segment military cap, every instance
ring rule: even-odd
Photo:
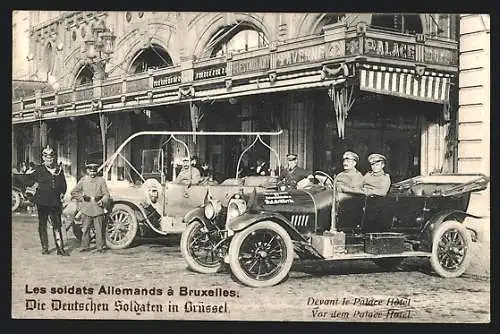
[[[372,164],[380,161],[384,161],[384,164],[387,160],[386,157],[380,154],[374,153],[369,155],[368,158],[369,163]]]
[[[359,158],[358,154],[355,153],[351,151],[346,151],[343,155],[343,160],[346,159],[351,159],[357,161],[355,162],[359,162]]]
[[[85,167],[88,168],[98,168],[99,166],[99,164],[93,160],[87,160],[85,163]]]
[[[291,161],[296,160],[297,160],[298,155],[294,153],[291,153],[287,154],[287,159]]]
[[[44,148],[42,152],[42,156],[46,156],[55,157],[55,152],[53,148],[48,145],[47,144],[46,148]]]

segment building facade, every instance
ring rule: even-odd
[[[278,151],[281,159],[288,152],[298,153],[300,165],[310,170],[321,170],[334,173],[340,168],[341,155],[347,149],[355,151],[362,157],[359,166],[363,172],[368,170],[367,156],[375,151],[384,154],[389,158],[388,170],[394,182],[420,174],[459,171],[466,163],[460,153],[464,143],[457,145],[457,132],[465,124],[459,111],[459,15],[441,14],[284,13],[148,12],[58,12],[45,17],[30,11],[34,19],[29,31],[28,79],[46,84],[28,93],[13,92],[13,164],[24,160],[39,161],[40,148],[49,143],[55,146],[68,176],[78,178],[84,160],[93,156],[106,158],[133,132],[146,130],[232,131],[284,131],[278,138],[265,138],[266,142]],[[192,151],[226,177],[234,175],[237,158],[252,139],[243,137],[200,137],[186,138]],[[156,138],[145,138],[134,143],[123,155],[138,169],[144,168],[144,150],[159,148],[162,142]],[[256,147],[248,155],[247,165],[259,158],[267,159],[274,169],[279,164],[265,147]],[[177,146],[164,147],[167,165],[174,163],[185,153]],[[109,180],[119,181],[128,178],[127,166],[119,163],[108,176]]]
[[[458,133],[458,171],[462,173],[475,173],[479,172],[490,175],[490,59],[490,16],[483,14],[460,14],[460,61],[459,84]],[[490,205],[490,187],[483,192],[472,194],[469,211],[484,216],[489,221]],[[486,229],[482,228],[484,237],[489,239],[489,223],[484,224],[484,219],[483,224]]]

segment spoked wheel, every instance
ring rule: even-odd
[[[220,256],[220,249],[215,249],[215,246],[222,240],[221,235],[217,230],[213,231],[209,231],[200,221],[195,221],[188,225],[186,229],[182,234],[180,245],[181,252],[190,269],[197,272],[207,274],[219,272],[223,265],[223,257]]]
[[[16,190],[17,189],[12,189],[12,212],[14,212],[19,209],[20,206],[22,201],[22,197],[20,191]]]
[[[464,226],[464,225],[456,221],[444,221],[437,229],[434,233],[433,239],[432,252],[430,262],[433,269],[440,277],[451,278],[458,277],[464,273],[467,268],[471,258],[470,255],[470,251],[471,237]]]
[[[242,231],[235,234],[230,244],[229,251],[229,261],[231,270],[234,276],[241,282],[246,285],[254,287],[264,287],[276,285],[285,279],[291,268],[293,260],[293,244],[289,235],[286,230],[276,223],[271,221],[263,221],[253,225]]]
[[[123,249],[128,247],[133,241],[137,233],[138,225],[136,217],[132,208],[124,204],[115,204],[113,207],[106,225],[106,244],[109,249]]]

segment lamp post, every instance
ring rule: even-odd
[[[92,27],[90,35],[84,42],[83,55],[88,63],[93,67],[93,80],[101,80],[106,78],[105,68],[110,59],[114,49],[114,44],[116,37],[110,29],[106,27],[104,21],[101,21],[96,27]]]

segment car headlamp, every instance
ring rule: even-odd
[[[204,211],[205,217],[210,220],[211,220],[217,217],[221,210],[221,203],[218,201],[209,201],[205,204]]]
[[[236,199],[231,201],[230,200],[227,211],[227,219],[228,221],[245,213],[247,209],[246,201],[242,199]]]

